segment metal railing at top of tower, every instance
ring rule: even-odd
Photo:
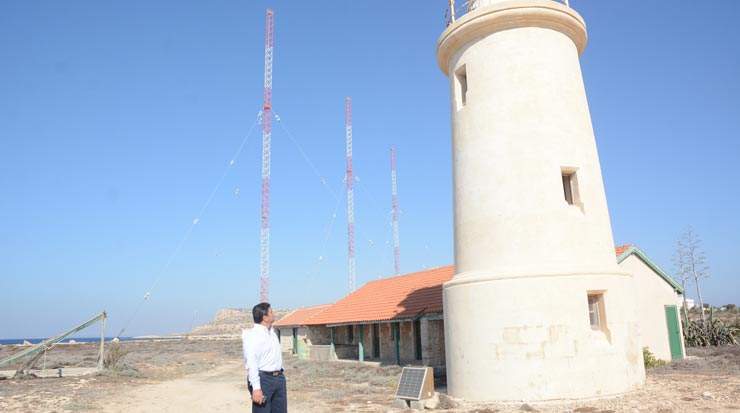
[[[446,27],[455,22],[456,19],[461,17],[467,13],[476,9],[480,5],[486,3],[486,0],[448,0],[448,6],[445,10],[445,25]],[[569,0],[548,0],[563,4],[568,7],[570,7]]]

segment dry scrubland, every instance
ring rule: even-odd
[[[248,404],[241,361],[241,346],[239,341],[182,341],[167,342],[129,342],[121,344],[127,354],[116,370],[93,376],[55,379],[0,380],[0,412],[22,412],[101,411],[105,412],[190,411],[246,412]],[[621,398],[565,405],[483,405],[463,404],[443,396],[438,409],[453,412],[518,412],[524,411],[571,412],[740,412],[740,346],[690,350],[690,358],[681,362],[649,370],[646,387]],[[310,411],[327,412],[360,411],[373,412],[392,411],[392,394],[400,369],[392,366],[384,367],[360,366],[348,363],[318,363],[287,358],[286,362],[291,411]],[[95,365],[96,345],[81,344],[72,346],[61,346],[47,356],[47,368],[59,365],[86,367]],[[0,348],[0,358],[16,350],[15,347]]]
[[[716,308],[711,310],[705,308],[705,315],[706,319],[713,318],[722,321],[726,326],[734,328],[740,329],[740,309],[734,307],[730,309],[721,310]],[[688,311],[690,320],[697,321],[701,320],[701,313],[698,308],[694,308]],[[681,317],[683,317],[683,313],[681,313]]]

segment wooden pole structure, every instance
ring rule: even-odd
[[[401,365],[400,354],[400,322],[396,322],[392,324],[392,333],[395,338],[395,346],[396,364],[400,366]]]
[[[331,357],[335,357],[335,335],[336,327],[332,327],[330,328],[331,338]]]
[[[101,328],[100,345],[98,365],[98,370],[102,370],[104,367],[104,348],[105,334],[105,330],[107,315],[105,311],[103,311],[103,317],[101,321]]]
[[[364,325],[359,325],[359,340],[358,347],[359,361],[362,362],[364,361]]]
[[[16,375],[23,375],[25,371],[30,370],[44,353],[45,352],[55,347],[60,342],[69,336],[88,327],[98,321],[105,318],[105,311],[80,325],[55,337],[47,339],[40,343],[29,348],[23,350],[6,358],[0,360],[0,366],[11,364],[22,358],[31,357],[29,361],[22,366],[17,371]]]

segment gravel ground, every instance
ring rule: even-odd
[[[0,380],[0,412],[49,412],[72,411],[97,411],[98,402],[122,389],[179,378],[197,372],[214,368],[226,361],[241,358],[241,343],[236,341],[198,341],[178,340],[155,342],[151,341],[133,342],[122,342],[121,346],[127,353],[115,370],[89,376],[42,379]],[[80,344],[59,346],[47,354],[46,368],[67,367],[95,367],[97,360],[98,344],[82,343]],[[0,346],[0,358],[18,351],[18,346]],[[14,366],[4,368],[10,369]]]

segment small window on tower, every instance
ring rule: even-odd
[[[598,330],[603,331],[607,330],[606,326],[606,322],[604,300],[604,296],[603,292],[589,292],[587,296],[588,298],[588,306],[590,326],[594,330]]]
[[[562,168],[561,172],[564,198],[567,204],[572,205],[582,206],[580,201],[578,183],[577,174],[576,169],[570,168]]]
[[[466,105],[468,86],[467,81],[466,68],[465,64],[455,71],[456,87],[455,85],[456,93],[456,97],[457,109],[459,110]]]

